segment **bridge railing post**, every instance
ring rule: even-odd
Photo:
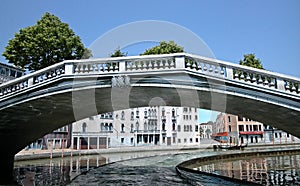
[[[177,56],[179,57],[175,57],[175,68],[178,69],[184,69],[185,67],[185,57],[183,56]]]
[[[282,79],[276,78],[277,88],[278,89],[284,91],[285,91],[285,81]]]
[[[119,72],[125,72],[126,70],[126,61],[119,61]]]
[[[228,66],[226,66],[226,75],[228,79],[234,79],[234,76],[232,67]]]
[[[65,74],[68,75],[72,75],[74,72],[74,64],[72,63],[67,63],[63,66],[65,66]]]

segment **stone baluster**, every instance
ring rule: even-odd
[[[211,64],[209,64],[209,73],[212,73],[213,71],[213,65]]]
[[[248,72],[246,72],[246,80],[244,81],[249,82],[251,83],[251,79],[250,75],[252,75]]]
[[[214,73],[218,76],[219,75],[219,71],[220,71],[218,66],[216,65],[214,65]]]
[[[254,72],[251,80],[252,83],[256,83],[257,85],[257,74],[254,74]]]
[[[288,92],[290,92],[290,82],[289,81],[285,81],[285,90]]]
[[[205,64],[204,62],[203,68],[203,72],[206,72],[207,70],[206,62]]]

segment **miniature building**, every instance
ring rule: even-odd
[[[195,108],[162,107],[157,106],[155,107],[144,107],[112,112],[91,117],[73,123],[73,132],[72,145],[74,149],[95,149],[128,146],[154,146],[158,145],[162,146],[164,145],[168,146],[173,145],[199,145],[200,141],[198,121],[198,110]]]

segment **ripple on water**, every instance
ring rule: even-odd
[[[180,178],[177,174],[174,168],[153,166],[131,166],[125,165],[121,163],[113,163],[108,165],[97,168],[92,170],[87,173],[89,175],[80,175],[74,179],[70,185],[84,185],[87,183],[90,185],[189,185],[185,180]]]

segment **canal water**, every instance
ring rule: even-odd
[[[191,159],[220,154],[225,152],[206,149],[204,150],[186,150],[178,151],[178,150],[151,152],[126,153],[106,154],[94,156],[79,156],[59,158],[39,160],[25,161],[15,162],[15,175],[17,182],[21,185],[102,185],[192,185],[239,185],[233,182],[210,176],[204,175],[198,175],[197,182],[191,182],[178,176],[175,166],[184,161]],[[254,166],[254,162],[257,161],[259,165],[264,162],[270,179],[270,183],[292,183],[295,185],[300,184],[299,169],[300,171],[300,155],[297,156],[277,157],[275,164],[271,164],[267,162],[274,162],[274,160],[246,160],[252,163],[248,170],[256,171],[258,166]],[[222,174],[222,166],[228,166],[227,164],[221,165],[213,165],[214,169],[208,169],[217,174]],[[250,180],[256,173],[251,172],[248,176]],[[206,167],[197,167],[200,169],[207,169]],[[289,166],[288,160],[294,167]],[[276,167],[268,165],[277,165]],[[246,163],[240,163],[243,165]]]

